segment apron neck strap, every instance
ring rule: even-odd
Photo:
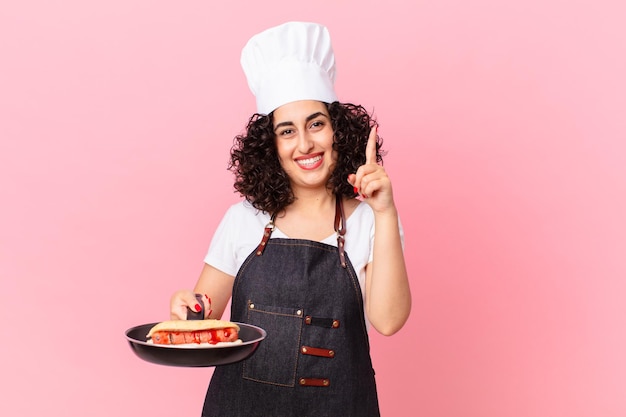
[[[334,224],[334,228],[337,234],[337,241],[341,265],[343,268],[347,267],[345,256],[345,251],[344,247],[345,243],[345,239],[344,236],[346,232],[346,224],[342,198],[340,195],[336,195],[336,207]]]
[[[346,232],[346,224],[342,198],[342,197],[336,194],[336,206],[334,224],[334,228],[337,234],[337,241],[340,260],[342,268],[346,268],[347,264],[345,256],[345,240],[344,236]],[[266,246],[275,227],[276,212],[271,217],[269,223],[265,226],[262,239],[255,252],[256,256],[261,256]]]
[[[276,216],[275,212],[271,217],[269,223],[265,226],[263,235],[262,239],[255,252],[256,256],[261,256],[266,246],[275,227],[275,223],[274,223]]]

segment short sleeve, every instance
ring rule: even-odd
[[[236,210],[234,206],[228,209],[217,228],[214,234],[204,261],[208,264],[223,272],[233,276],[237,275],[237,251],[235,245],[239,231],[239,223],[235,221],[234,211]]]

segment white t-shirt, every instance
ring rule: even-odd
[[[251,204],[244,200],[231,206],[227,211],[215,232],[205,259],[206,263],[227,274],[235,276],[244,262],[261,241],[264,228],[270,221],[270,215],[254,208]],[[365,267],[372,260],[375,225],[373,212],[368,204],[361,202],[346,220],[345,250],[357,274],[364,296],[365,282]],[[336,232],[320,242],[335,246],[337,246]],[[289,238],[276,227],[270,238]],[[403,239],[402,227],[400,227],[401,238]],[[331,223],[335,219],[329,219]]]

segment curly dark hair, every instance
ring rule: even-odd
[[[278,157],[273,126],[273,113],[266,115],[255,114],[249,119],[245,133],[235,136],[228,167],[235,175],[234,188],[256,208],[269,213],[278,213],[295,200],[290,184],[289,178],[281,166]],[[365,161],[365,150],[371,128],[378,125],[374,118],[362,106],[349,103],[334,102],[327,105],[334,133],[333,148],[337,154],[337,160],[326,186],[335,194],[350,198],[356,196],[353,188],[347,181],[348,175],[355,172]],[[382,163],[382,138],[377,136],[377,162]]]

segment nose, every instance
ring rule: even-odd
[[[299,134],[298,139],[298,151],[303,154],[308,154],[314,147],[314,142],[311,136],[308,132],[304,132]]]

